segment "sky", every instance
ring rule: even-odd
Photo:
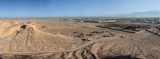
[[[134,12],[143,12],[153,10],[160,10],[160,0],[0,0],[0,17],[71,17],[88,16],[110,16],[122,14],[128,14]]]

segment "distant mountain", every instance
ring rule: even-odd
[[[134,12],[130,14],[121,15],[119,16],[123,16],[136,17],[160,17],[160,11],[156,10],[151,10],[153,11],[141,12]]]

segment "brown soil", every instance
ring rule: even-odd
[[[1,21],[0,24],[0,57],[6,59],[139,59],[159,59],[160,57],[160,36],[154,34],[148,31],[144,31],[137,33],[129,33],[113,30],[96,27],[96,25],[100,25],[99,24],[93,23],[81,23],[71,20],[73,21],[53,20],[41,20],[37,19],[35,20],[25,20],[5,21]],[[86,35],[83,37],[78,37],[81,35]],[[43,28],[41,27],[45,26],[48,28]],[[94,33],[92,32],[98,32],[96,33],[92,34]],[[89,39],[87,40],[82,40],[84,39]]]

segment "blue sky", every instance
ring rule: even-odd
[[[153,10],[160,10],[160,0],[0,0],[0,17],[63,17],[81,16],[107,16],[123,14],[128,14],[134,12],[143,12]]]

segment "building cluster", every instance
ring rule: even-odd
[[[160,22],[160,18],[139,18],[141,19],[137,19],[141,21],[154,23]]]

